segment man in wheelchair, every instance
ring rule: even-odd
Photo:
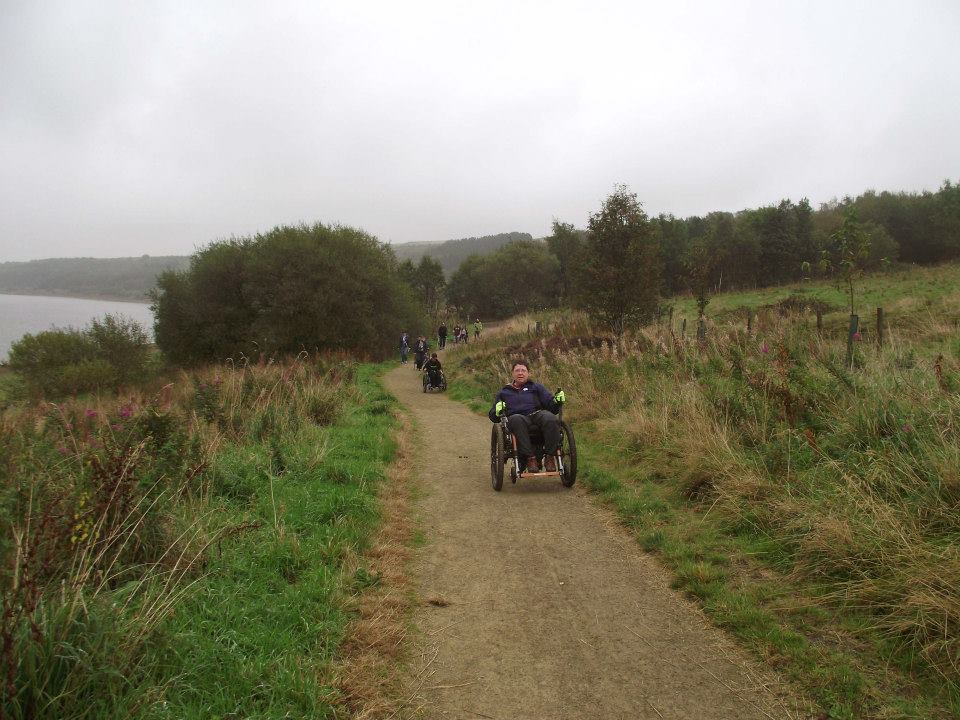
[[[442,371],[442,366],[435,351],[428,360],[424,364],[424,371],[426,374],[426,384],[434,388],[443,388],[445,384]]]
[[[546,387],[529,379],[529,366],[525,360],[516,360],[512,366],[512,382],[504,386],[497,394],[488,415],[492,422],[499,422],[502,416],[506,415],[509,429],[516,439],[518,454],[521,466],[525,466],[527,472],[539,472],[538,461],[531,440],[531,429],[538,429],[542,437],[545,457],[543,469],[547,472],[557,472],[555,456],[561,441],[561,425],[557,413],[565,399],[562,392],[553,395]]]

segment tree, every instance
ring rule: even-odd
[[[600,211],[589,218],[583,265],[579,277],[579,296],[581,306],[595,319],[620,336],[629,324],[648,320],[655,315],[661,282],[661,269],[658,249],[652,230],[636,196],[624,186],[617,186],[615,190],[605,201]]]
[[[584,245],[583,232],[576,230],[572,224],[553,219],[552,234],[546,238],[547,247],[557,260],[559,277],[557,299],[558,305],[568,302],[572,294],[574,273],[577,265],[581,260]]]
[[[464,314],[469,316],[481,314],[488,318],[492,317],[490,311],[482,305],[489,300],[490,294],[495,288],[488,286],[487,271],[490,262],[487,257],[476,254],[466,258],[454,272],[451,276],[447,288],[447,300],[455,309],[458,315]]]
[[[651,224],[659,246],[659,251],[663,266],[663,290],[670,294],[678,293],[684,289],[686,267],[684,259],[689,250],[688,229],[688,222],[670,215],[661,214],[652,220]]]
[[[856,314],[855,303],[855,283],[863,274],[865,261],[869,258],[871,245],[870,238],[858,221],[856,211],[851,209],[844,218],[840,226],[831,236],[833,242],[831,248],[823,251],[819,263],[820,269],[826,272],[838,271],[838,284],[844,287],[848,300],[851,317]]]
[[[442,267],[438,262],[428,255],[421,257],[414,276],[414,286],[423,305],[425,312],[432,317],[436,316],[443,299],[443,295],[446,284]]]
[[[278,227],[257,237],[215,243],[194,255],[188,271],[162,275],[154,299],[156,342],[170,360],[182,364],[267,353],[295,353],[301,350],[347,350],[382,358],[392,351],[402,329],[413,332],[426,327],[425,319],[417,309],[413,294],[401,281],[398,265],[391,249],[360,229],[320,224]]]
[[[753,225],[758,237],[760,248],[761,275],[765,284],[781,284],[797,278],[802,262],[813,259],[804,257],[797,234],[797,215],[793,203],[789,200],[782,200],[778,206],[766,206],[752,212]]]
[[[447,298],[458,312],[468,316],[498,319],[520,312],[554,306],[556,302],[556,290],[559,274],[559,263],[542,243],[527,240],[508,243],[493,253],[485,256],[475,255],[468,257],[452,275],[448,287]],[[515,271],[519,268],[523,269],[521,273]]]
[[[503,295],[509,304],[504,315],[539,310],[557,305],[556,290],[559,280],[559,261],[541,242],[524,240],[509,243],[495,252],[491,258],[496,273],[494,282],[500,284]],[[504,268],[522,268],[522,274],[504,274]]]

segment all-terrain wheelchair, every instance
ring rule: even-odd
[[[438,371],[439,378],[436,384],[432,384],[429,372],[424,370],[422,374],[422,380],[423,392],[426,393],[433,391],[444,392],[447,388],[447,384],[443,370]]]
[[[508,463],[511,482],[516,483],[521,474],[531,475],[521,464],[514,435],[509,429],[507,416],[503,415],[493,426],[491,434],[491,480],[494,491],[502,490],[505,472],[505,467]],[[563,404],[558,413],[560,421],[561,439],[556,456],[556,471],[541,471],[532,475],[539,477],[559,477],[564,487],[571,487],[575,484],[577,469],[577,456],[575,438],[569,426],[563,419]],[[545,455],[542,435],[538,427],[530,427],[530,438],[539,467],[543,468]]]

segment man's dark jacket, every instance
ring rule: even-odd
[[[439,377],[439,374],[442,368],[439,360],[435,358],[429,358],[425,363],[423,367],[429,373],[431,377]]]
[[[504,386],[497,394],[488,415],[489,419],[493,422],[498,422],[495,407],[498,401],[503,400],[506,404],[506,416],[516,414],[529,415],[539,410],[545,409],[555,413],[559,411],[560,405],[554,401],[554,396],[546,387],[529,379],[521,388],[517,389],[510,383]]]

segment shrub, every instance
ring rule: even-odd
[[[101,320],[94,320],[88,328],[81,330],[71,328],[50,330],[25,336],[11,346],[9,366],[20,374],[32,395],[53,398],[75,393],[103,389],[145,379],[149,360],[149,343],[145,332],[138,322],[117,316],[107,315]]]
[[[94,319],[85,333],[93,343],[98,359],[111,365],[114,369],[116,383],[125,384],[142,380],[148,363],[149,351],[149,343],[146,333],[140,324],[131,319],[115,315],[107,315],[102,319]]]

